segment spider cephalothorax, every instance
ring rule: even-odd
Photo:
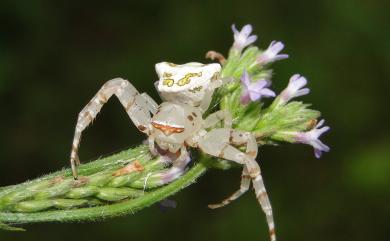
[[[232,128],[232,119],[229,112],[222,110],[209,114],[204,120],[202,116],[209,107],[214,90],[229,80],[218,78],[221,68],[220,64],[211,64],[191,63],[180,65],[164,62],[156,64],[156,70],[160,80],[155,84],[163,101],[159,106],[150,96],[145,93],[140,94],[131,83],[126,80],[119,78],[112,79],[103,86],[84,109],[80,112],[75,132],[71,155],[71,160],[73,175],[77,179],[77,171],[76,166],[79,162],[77,153],[82,131],[88,126],[111,96],[116,95],[137,128],[148,136],[148,140],[150,152],[155,155],[166,153],[176,157],[172,162],[172,166],[168,171],[170,178],[164,179],[167,183],[175,179],[183,173],[189,161],[187,147],[198,148],[203,152],[210,155],[239,163],[244,166],[240,190],[220,204],[210,205],[211,208],[222,207],[237,198],[248,189],[252,180],[256,195],[267,217],[271,240],[275,240],[273,219],[271,206],[260,173],[260,168],[255,160],[258,148],[255,137],[252,133],[239,130]],[[245,152],[240,151],[239,147],[244,147]]]

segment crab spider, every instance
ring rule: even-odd
[[[236,162],[244,166],[240,189],[220,204],[209,205],[210,209],[224,206],[237,198],[249,189],[251,179],[258,200],[263,210],[266,214],[271,240],[275,240],[274,224],[272,210],[262,178],[259,166],[256,161],[257,151],[257,143],[253,134],[232,128],[232,118],[229,112],[221,110],[211,114],[205,119],[201,117],[210,105],[214,90],[229,80],[228,78],[219,78],[221,66],[215,63],[211,64],[189,63],[182,65],[176,65],[171,63],[164,62],[156,64],[156,71],[160,80],[154,83],[163,101],[159,106],[150,96],[145,93],[140,94],[130,82],[121,78],[117,78],[107,81],[92,99],[79,114],[72,147],[70,160],[74,178],[77,178],[77,167],[80,163],[78,156],[78,149],[82,133],[92,122],[108,99],[114,95],[117,97],[132,121],[139,130],[147,135],[150,152],[155,155],[162,151],[166,153],[170,153],[177,157],[173,162],[170,173],[173,178],[182,174],[189,160],[188,156],[187,147],[197,148],[210,155]],[[219,122],[223,122],[223,128],[215,128]],[[240,151],[237,147],[246,146],[245,152]],[[166,182],[173,181],[170,177]]]

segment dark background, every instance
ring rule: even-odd
[[[77,114],[106,80],[116,77],[128,78],[140,91],[145,91],[158,100],[153,84],[156,79],[154,64],[165,60],[177,63],[194,61],[205,62],[204,54],[211,49],[226,53],[232,43],[231,23],[239,25],[252,23],[260,40],[255,43],[264,48],[273,40],[281,40],[287,45],[285,50],[291,57],[274,65],[275,72],[273,89],[279,91],[286,85],[289,77],[297,72],[307,76],[312,93],[303,99],[322,112],[332,130],[322,138],[331,148],[331,152],[316,160],[310,147],[301,145],[285,145],[261,148],[259,160],[274,210],[279,240],[385,241],[390,239],[390,138],[389,133],[390,31],[389,2],[376,0],[292,1],[269,0],[257,1],[144,1],[101,4],[95,1],[0,1],[0,186],[22,182],[67,166]],[[220,200],[238,188],[240,170],[226,171],[210,171],[196,183],[173,197],[179,203],[177,208],[163,214],[155,205],[136,214],[95,223],[63,224],[52,223],[28,225],[26,233],[11,233],[0,231],[0,240],[52,241],[77,240],[268,240],[265,218],[251,191],[228,207],[214,211],[207,209],[206,204]],[[85,161],[138,144],[143,138],[131,123],[117,100],[112,100],[105,107],[98,119],[83,137],[80,157]]]

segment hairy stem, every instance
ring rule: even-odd
[[[207,164],[210,159],[207,157],[200,157],[200,160],[188,171],[180,178],[169,184],[152,190],[134,199],[128,199],[120,202],[116,202],[100,206],[62,210],[41,211],[32,213],[14,212],[0,212],[0,224],[17,224],[43,222],[67,222],[78,221],[95,220],[123,215],[135,212],[151,205],[168,197],[195,182],[197,178],[207,171]],[[80,168],[80,173],[86,174],[98,170],[102,167],[112,166],[119,162],[125,158],[137,158],[145,155],[143,147],[138,147],[109,157],[86,164]],[[68,169],[44,177],[34,181],[5,188],[0,191],[0,197],[17,190],[22,190],[32,184],[43,180],[47,180],[56,176],[66,173],[70,174]]]

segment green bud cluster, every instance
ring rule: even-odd
[[[158,187],[162,182],[156,179],[149,179],[145,180],[146,175],[158,174],[168,168],[168,164],[161,158],[152,158],[145,147],[140,147],[134,151],[141,154],[137,156],[126,156],[126,153],[120,153],[113,157],[116,159],[121,156],[126,157],[125,159],[116,160],[113,164],[105,159],[99,160],[80,168],[80,173],[83,174],[78,180],[74,180],[70,174],[68,169],[29,183],[23,184],[19,187],[13,187],[0,191],[0,211],[15,212],[21,213],[26,212],[37,212],[50,209],[70,209],[80,207],[86,207],[106,204],[110,202],[115,202],[138,197],[149,191],[152,188]],[[130,165],[135,162],[142,167],[142,170],[137,170],[127,173],[116,174],[117,172],[126,166]],[[94,168],[88,167],[88,165],[94,165]]]
[[[230,51],[229,57],[224,64],[221,74],[222,77],[232,77],[236,79],[240,78],[245,70],[255,79],[269,79],[272,74],[272,70],[264,68],[265,67],[256,63],[256,58],[263,52],[258,48],[253,46],[247,48],[242,54],[237,51]],[[226,86],[230,89],[240,86],[238,82],[232,84],[234,85]]]
[[[80,165],[79,169],[80,179],[74,180],[71,171],[67,169],[21,184],[0,188],[0,229],[11,231],[24,231],[24,229],[11,226],[25,223],[46,222],[65,222],[95,220],[133,213],[168,197],[193,183],[196,179],[204,173],[211,162],[210,157],[203,157],[188,171],[181,177],[166,185],[158,178],[170,167],[163,158],[154,158],[150,156],[147,146],[140,146],[108,157]],[[137,161],[143,169],[137,172],[125,173],[121,171],[128,165]]]
[[[276,97],[268,107],[264,107],[264,103],[260,101],[252,102],[246,105],[241,104],[240,101],[242,90],[240,79],[245,70],[251,75],[253,79],[270,79],[273,71],[262,65],[256,63],[256,59],[263,52],[256,47],[249,47],[242,53],[233,49],[230,53],[229,57],[224,64],[222,72],[222,77],[234,77],[233,81],[226,85],[221,87],[215,95],[213,99],[214,105],[219,105],[220,109],[228,110],[233,118],[233,127],[237,129],[248,131],[255,133],[259,144],[269,144],[281,141],[294,142],[291,136],[282,133],[291,132],[307,131],[313,128],[317,118],[321,115],[319,111],[313,110],[309,108],[310,104],[305,104],[298,101],[292,101],[283,105],[280,104],[280,96]]]

